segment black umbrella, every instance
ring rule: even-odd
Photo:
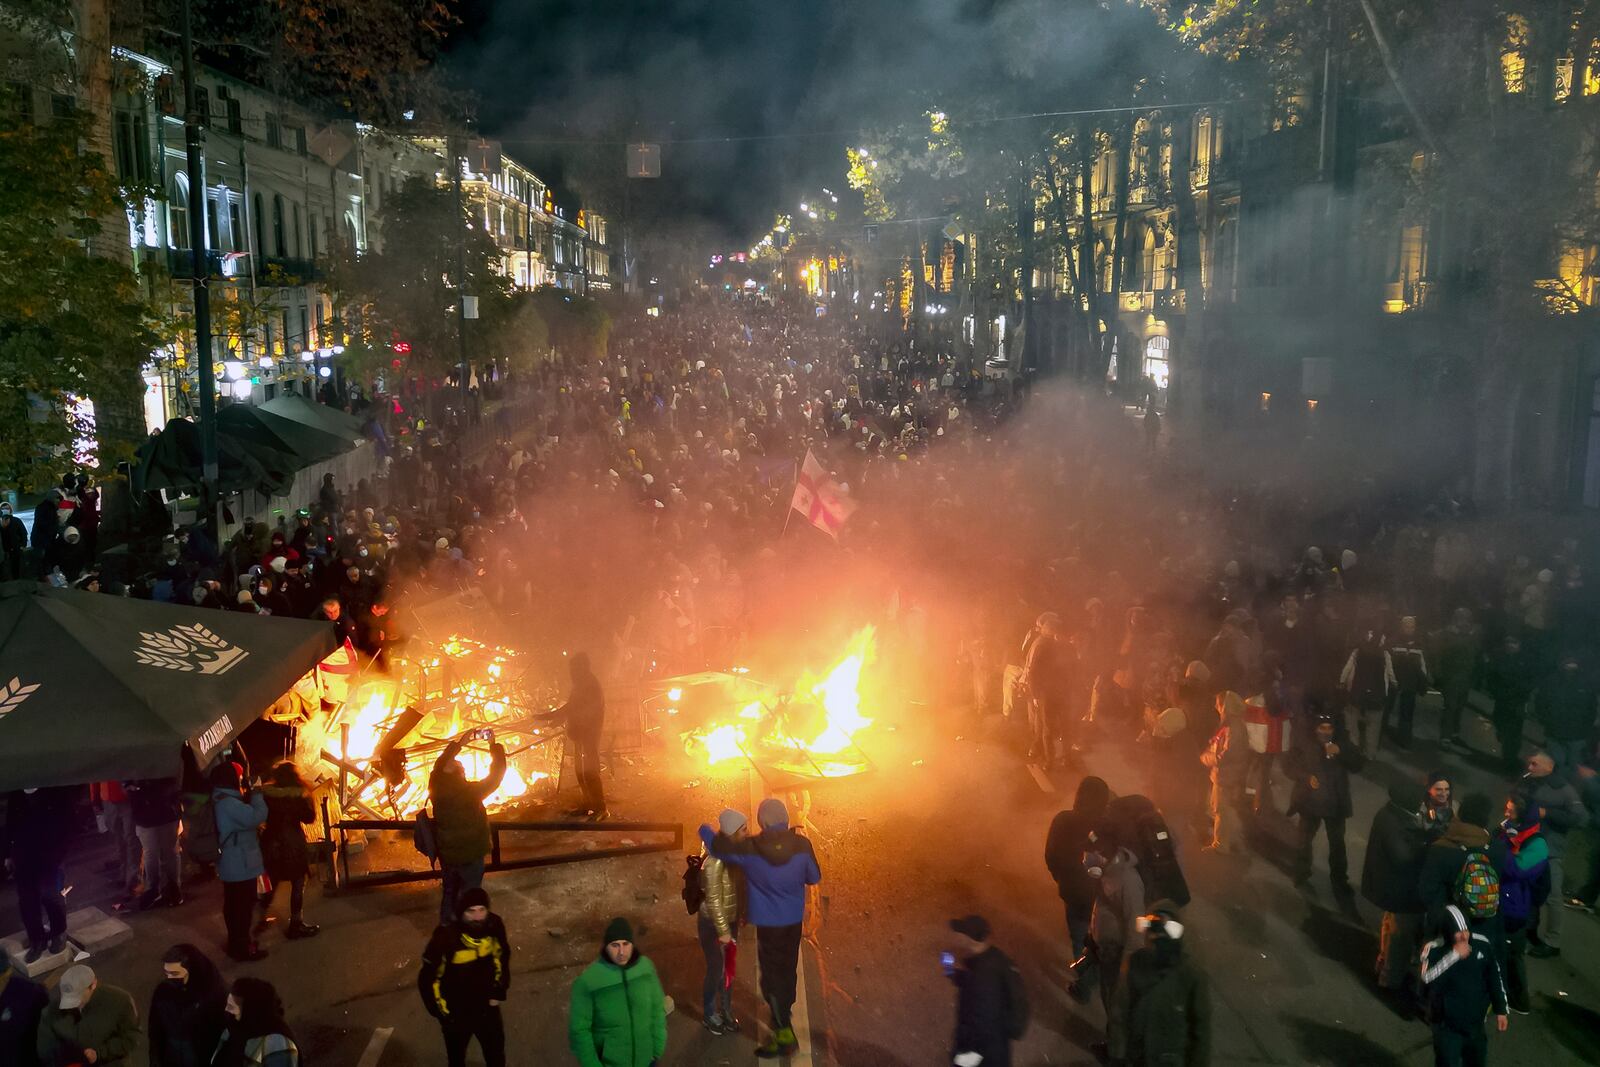
[[[333,629],[328,623],[184,607],[18,582],[0,583],[0,790],[76,784],[102,780],[177,776],[182,744],[189,743],[202,766],[336,647]]]

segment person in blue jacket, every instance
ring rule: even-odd
[[[788,811],[781,799],[767,798],[757,810],[760,834],[736,841],[718,836],[711,825],[701,825],[699,835],[711,854],[745,871],[749,897],[748,921],[756,927],[760,994],[772,1013],[772,1032],[756,1052],[762,1059],[792,1055],[799,1045],[790,1018],[795,999],[807,886],[819,884],[822,877],[812,845],[807,838],[789,827]]]
[[[258,947],[252,935],[252,924],[258,895],[258,881],[264,874],[264,864],[257,830],[267,821],[268,811],[265,795],[248,789],[238,764],[223,762],[211,772],[212,796],[219,842],[218,877],[223,885],[223,916],[227,932],[227,953],[238,962],[252,962],[265,958],[266,952]]]

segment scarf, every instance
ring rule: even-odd
[[[1519,854],[1522,846],[1532,837],[1540,833],[1541,829],[1540,823],[1536,821],[1519,831],[1509,822],[1502,827],[1513,855]]]

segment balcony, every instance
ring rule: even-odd
[[[324,276],[320,266],[313,260],[295,257],[269,256],[264,258],[261,270],[257,273],[257,280],[272,284],[295,285],[319,280]]]
[[[248,273],[248,255],[208,250],[204,254],[205,276],[214,279],[226,279]],[[168,248],[167,253],[168,271],[174,279],[193,279],[195,275],[195,256],[192,249],[176,249]]]

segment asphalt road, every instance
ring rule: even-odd
[[[1063,991],[1067,954],[1061,907],[1041,860],[1048,819],[1069,800],[1077,776],[1061,775],[1048,795],[1018,757],[1003,724],[912,708],[873,727],[862,745],[878,764],[873,773],[829,783],[811,795],[810,821],[825,876],[808,990],[820,1059],[848,1066],[946,1064],[954,995],[937,966],[948,918],[976,910],[991,918],[997,943],[1020,963],[1030,993],[1034,1022],[1015,1059],[1020,1066],[1094,1063],[1087,1049],[1103,1032],[1101,1007],[1071,1003]],[[1267,821],[1262,855],[1239,859],[1203,854],[1174,818],[1195,900],[1186,911],[1187,944],[1212,979],[1216,1064],[1418,1067],[1432,1062],[1427,1028],[1391,1014],[1369,991],[1378,914],[1362,901],[1351,915],[1340,910],[1328,889],[1321,849],[1311,887],[1298,891],[1273,858],[1272,837],[1286,838],[1288,825]],[[714,1038],[699,1026],[700,953],[679,895],[682,857],[668,853],[489,876],[487,885],[514,943],[513,988],[506,1016],[512,1064],[565,1063],[566,989],[598,949],[599,932],[612,914],[630,915],[678,1008],[670,1018],[667,1064],[750,1063],[754,1044],[753,958],[743,964],[736,1007],[748,1023],[744,1038]],[[314,941],[288,943],[269,933],[270,958],[247,969],[278,984],[312,1064],[387,1067],[442,1063],[439,1034],[417,1003],[414,981],[418,956],[435,918],[436,886],[414,885],[313,898],[309,911],[324,933]],[[1528,961],[1535,1011],[1490,1040],[1493,1062],[1550,1066],[1600,1062],[1600,922],[1569,912],[1562,958]],[[738,771],[696,775],[678,756],[662,756],[616,767],[612,805],[623,817],[682,819],[686,833],[725,805],[746,806],[749,785]],[[104,980],[129,988],[143,1004],[159,975],[159,952],[178,939],[218,947],[222,932],[217,891],[201,887],[184,908],[134,917],[135,939],[92,961]],[[1366,827],[1382,802],[1386,755],[1358,780],[1349,837],[1353,879],[1360,871]],[[1418,772],[1441,764],[1461,774],[1458,790],[1502,787],[1497,775],[1432,751],[1424,740],[1406,762]],[[1085,759],[1120,792],[1147,788],[1123,751],[1098,744]],[[74,907],[93,893],[85,874]]]

